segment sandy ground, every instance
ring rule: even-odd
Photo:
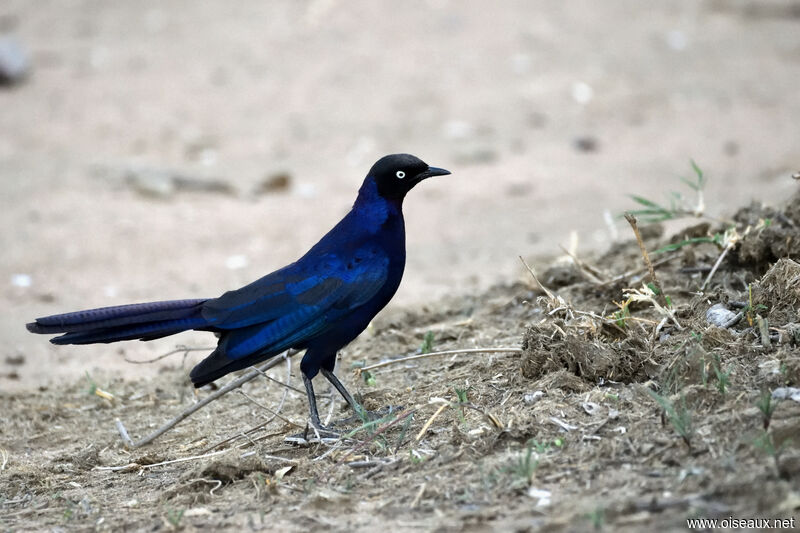
[[[177,354],[150,365],[158,371],[152,378],[123,378],[113,368],[31,393],[0,393],[0,530],[21,531],[352,531],[612,531],[763,530],[764,523],[729,522],[759,518],[782,531],[797,530],[800,500],[800,191],[781,210],[752,206],[737,211],[734,220],[739,239],[707,283],[703,283],[722,250],[719,244],[685,241],[685,233],[658,238],[647,228],[644,244],[654,253],[664,304],[643,285],[643,274],[617,275],[630,265],[643,263],[639,245],[631,238],[592,258],[592,269],[562,262],[540,272],[557,296],[548,297],[528,279],[427,303],[412,310],[383,313],[368,330],[343,351],[338,374],[365,408],[386,415],[377,420],[360,420],[319,382],[317,390],[323,418],[342,438],[317,441],[306,431],[307,405],[294,359],[273,359],[268,382],[257,371],[244,387],[215,400],[146,444],[124,443],[114,426],[122,423],[137,443],[180,412],[213,397],[209,388],[195,392],[186,378],[187,363]],[[719,235],[728,225],[711,222],[704,227]],[[690,519],[717,520],[716,524],[688,524]],[[471,353],[436,353],[475,347]],[[411,358],[386,358],[386,352]],[[656,253],[671,244],[675,251]]]
[[[339,3],[332,0],[263,3],[44,1],[9,0],[0,5],[0,31],[15,36],[27,48],[33,68],[26,83],[0,91],[0,334],[5,340],[0,357],[0,389],[20,389],[75,377],[96,367],[115,368],[131,377],[140,373],[107,348],[54,348],[21,327],[29,318],[74,309],[157,299],[216,296],[297,258],[347,210],[368,167],[382,154],[405,150],[453,171],[451,177],[424,184],[406,201],[409,259],[404,283],[390,309],[421,304],[442,295],[464,293],[519,274],[518,256],[557,255],[575,229],[582,251],[606,244],[612,235],[602,217],[632,206],[627,194],[638,193],[663,200],[695,159],[708,174],[707,202],[710,213],[754,199],[773,201],[786,196],[792,184],[785,177],[800,161],[800,20],[792,15],[792,2],[603,2],[510,2],[489,10],[484,2]],[[218,178],[235,191],[231,194],[180,191],[163,199],[142,195],[124,181],[131,172],[176,172],[193,179]],[[257,184],[278,172],[290,175],[289,190],[255,196]],[[121,349],[141,357],[166,350],[177,341],[168,340],[148,346],[131,343]],[[19,273],[30,277],[30,287],[17,287]],[[189,334],[177,342],[204,342]],[[21,354],[26,363],[9,366]]]

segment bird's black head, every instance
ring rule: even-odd
[[[375,181],[379,194],[383,197],[389,199],[401,199],[419,182],[430,177],[451,174],[446,169],[431,167],[415,156],[408,154],[392,154],[379,159],[370,169],[369,174]]]

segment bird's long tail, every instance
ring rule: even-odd
[[[79,344],[108,343],[131,339],[150,340],[193,329],[208,329],[209,324],[202,316],[202,305],[208,299],[188,299],[132,304],[79,311],[39,318],[25,326],[30,332],[45,334],[63,333],[50,341],[55,344]]]

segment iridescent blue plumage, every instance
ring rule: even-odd
[[[321,370],[354,407],[354,402],[333,373],[337,352],[364,330],[371,320],[390,300],[398,288],[405,265],[405,236],[402,203],[406,193],[422,180],[432,176],[450,174],[446,170],[430,167],[416,157],[404,154],[383,157],[370,170],[349,213],[300,259],[245,286],[214,299],[168,301],[103,308],[41,318],[26,326],[34,333],[65,333],[51,340],[57,344],[84,344],[136,339],[149,340],[191,329],[217,332],[219,336],[217,348],[191,371],[191,380],[199,387],[229,373],[258,363],[291,348],[307,350],[300,364],[309,397],[312,422],[319,428],[319,423],[311,380]]]

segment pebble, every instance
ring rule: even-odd
[[[709,308],[706,313],[706,318],[709,323],[722,328],[728,328],[736,324],[741,318],[741,313],[734,312],[728,309],[723,304],[719,303]]]
[[[0,85],[6,85],[8,86],[20,83],[28,74],[30,67],[29,61],[27,55],[18,41],[10,37],[0,37]]]

